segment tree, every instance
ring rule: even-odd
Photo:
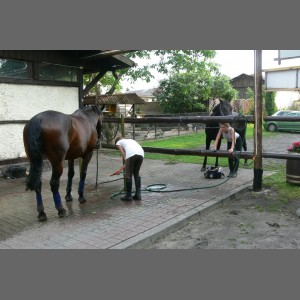
[[[108,93],[113,94],[108,91],[112,88],[113,88],[113,92],[119,92],[121,91],[121,87],[120,83],[116,79],[111,72],[108,72],[101,78],[89,92],[90,93],[96,95],[100,95],[106,93]],[[86,85],[92,81],[97,74],[95,73],[91,73],[93,74],[88,74],[84,75],[83,81],[85,86]]]
[[[204,111],[206,110],[206,104],[204,100],[208,99],[210,91],[210,85],[206,83],[210,78],[203,78],[201,79],[197,73],[179,73],[173,75],[169,78],[161,81],[155,95],[163,111],[167,113],[186,113]]]
[[[270,116],[276,112],[277,110],[276,104],[275,102],[276,92],[266,92],[265,95],[265,107],[267,115]]]
[[[125,79],[131,82],[141,79],[149,82],[153,77],[152,71],[155,70],[168,76],[175,73],[192,72],[198,72],[204,69],[208,69],[212,72],[218,73],[218,67],[212,60],[216,54],[216,50],[140,50],[133,52],[126,53],[123,55],[133,60],[136,58],[142,58],[149,61],[148,65],[139,67],[137,66],[127,69],[120,70],[114,74],[115,76],[110,77],[114,82],[103,82],[104,79],[100,81],[101,87],[107,84],[111,87],[109,93],[113,93],[118,86],[120,79]],[[86,76],[85,81],[86,84],[91,81]],[[151,62],[153,57],[157,58],[155,63]]]
[[[254,105],[255,99],[254,99],[255,97],[253,89],[252,89],[249,87],[248,86],[246,93],[246,95],[248,103],[247,107],[245,109],[244,113],[250,115],[254,115],[254,111],[255,107]]]
[[[263,114],[266,115],[272,115],[277,109],[275,101],[276,92],[267,92],[265,88],[265,85],[262,86],[263,106],[264,111]],[[246,95],[249,100],[249,104],[248,108],[245,112],[245,114],[248,114],[253,115],[254,113],[255,97],[254,92],[249,86],[247,89]]]
[[[235,99],[237,98],[238,92],[238,91],[233,88],[230,82],[230,78],[228,76],[221,74],[221,75],[213,77],[212,79],[211,86],[211,93],[210,97],[214,99],[219,98],[230,101],[230,100]]]
[[[212,99],[221,98],[229,101],[237,96],[237,91],[231,86],[229,77],[224,75],[216,76],[212,76],[210,70],[203,69],[197,72],[189,73],[180,73],[172,75],[171,77],[160,82],[159,86],[155,94],[164,112],[171,113],[185,113],[207,111],[208,99]]]

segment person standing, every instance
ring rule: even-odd
[[[227,149],[230,154],[228,158],[228,160],[230,172],[228,176],[233,178],[237,176],[237,173],[239,165],[239,160],[234,153],[234,151],[241,151],[242,145],[241,137],[240,136],[235,130],[233,127],[231,127],[229,123],[219,123],[219,127],[220,127],[219,131],[215,140],[213,151],[216,151],[217,146],[221,136],[225,139],[227,140]]]
[[[109,176],[118,175],[125,169],[126,187],[126,193],[124,197],[120,197],[122,201],[141,200],[141,178],[139,174],[140,169],[143,162],[144,154],[144,150],[135,140],[131,139],[126,139],[122,137],[118,137],[115,141],[116,148],[121,152],[125,164],[112,174]],[[132,198],[132,175],[134,178],[136,189],[135,194]]]

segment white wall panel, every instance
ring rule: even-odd
[[[46,110],[54,110],[69,114],[70,114],[77,110],[79,105],[79,92],[77,87],[40,86],[16,84],[10,84],[0,83],[0,120],[4,121],[19,120],[28,120],[36,114]],[[25,156],[23,142],[23,124],[0,125],[0,160],[12,159]]]

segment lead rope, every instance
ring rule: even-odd
[[[101,131],[102,125],[102,119],[101,122],[100,128],[97,128],[97,137],[98,139],[96,143],[97,152],[96,153],[96,178],[95,189],[97,189],[98,183],[98,175],[99,163],[98,159],[99,155],[99,150],[101,147],[101,141],[102,129]]]

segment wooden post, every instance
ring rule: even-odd
[[[121,114],[121,133],[122,137],[125,137],[125,119],[123,114]]]
[[[255,156],[254,165],[254,172],[253,187],[253,191],[261,191],[262,187],[262,176],[263,172],[262,163],[262,131],[263,109],[262,84],[262,50],[255,50],[255,111],[254,116],[255,114],[254,138],[254,158]]]

